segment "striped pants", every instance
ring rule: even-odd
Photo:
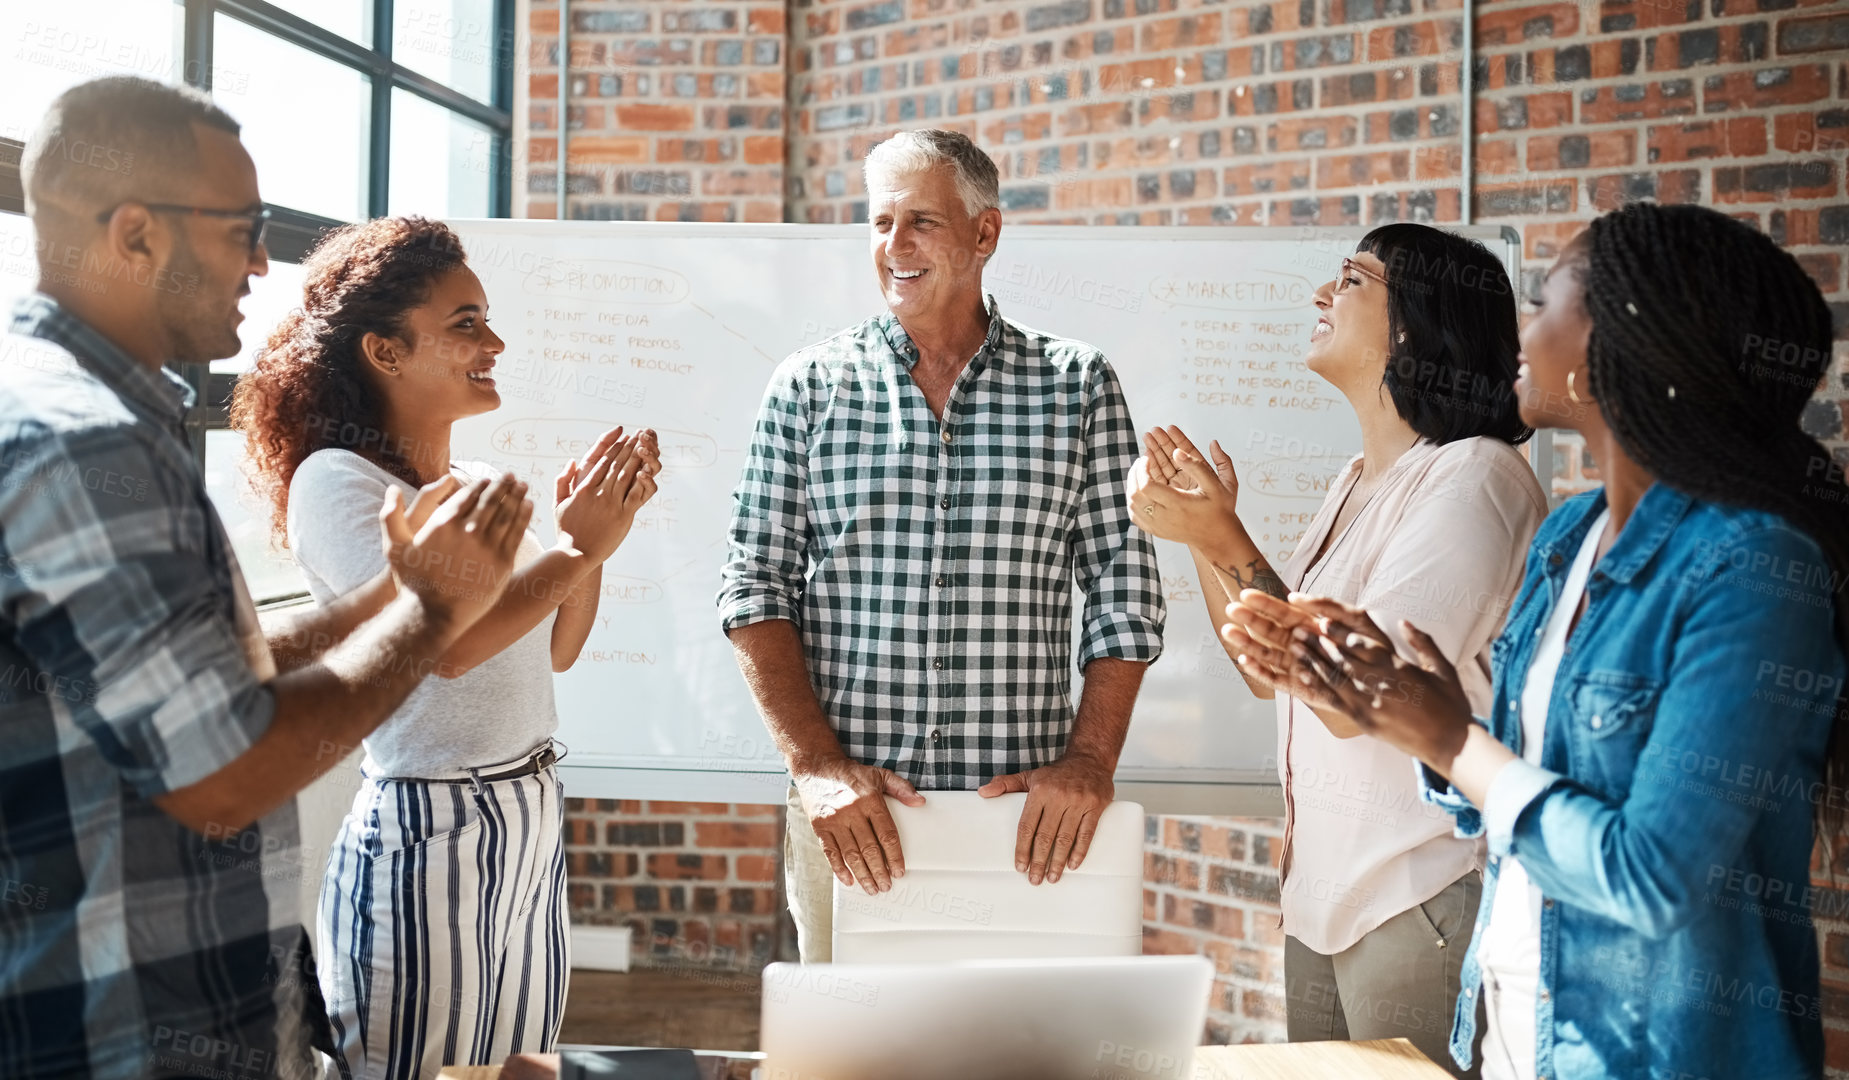
[[[510,1053],[553,1051],[561,1023],[569,973],[561,785],[550,768],[536,775],[484,784],[418,782],[366,776],[330,852],[320,898],[317,966],[344,1077],[354,1080],[430,1080],[445,1064],[494,1064]]]

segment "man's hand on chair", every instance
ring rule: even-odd
[[[800,801],[810,819],[834,875],[845,887],[859,884],[869,896],[891,890],[893,879],[905,873],[898,831],[884,800],[888,795],[908,806],[923,806],[925,800],[908,781],[887,769],[863,765],[842,757],[792,770]]]
[[[1015,868],[1027,874],[1031,884],[1058,881],[1065,870],[1078,868],[1086,856],[1102,813],[1114,799],[1113,769],[1101,762],[1088,757],[1068,755],[1046,766],[1024,772],[999,776],[977,790],[982,797],[991,798],[1011,792],[1027,792],[1027,799],[1017,832]]]

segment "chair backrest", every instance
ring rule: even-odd
[[[1104,811],[1084,864],[1064,873],[1059,882],[1034,886],[1013,866],[1016,833],[1027,795],[1013,794],[986,800],[973,792],[930,791],[924,807],[912,808],[887,800],[900,834],[907,872],[890,891],[876,896],[835,883],[833,895],[833,960],[837,963],[927,963],[943,961],[1033,958],[1134,956],[1141,954],[1144,814],[1139,803],[1115,802]]]

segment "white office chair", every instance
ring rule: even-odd
[[[886,800],[899,831],[907,873],[887,892],[873,897],[835,881],[833,893],[833,960],[837,963],[924,963],[987,959],[1135,956],[1142,952],[1143,808],[1135,802],[1116,802],[1106,809],[1082,867],[1066,871],[1057,883],[1034,886],[1014,866],[1015,837],[1026,795],[1018,793],[987,800],[970,792],[930,791],[923,807],[911,808]]]

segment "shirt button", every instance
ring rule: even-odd
[[[1508,707],[1511,711],[1517,708],[1517,699],[1508,699]]]
[[[946,577],[940,574],[935,580],[936,587],[943,587],[946,583]]]
[[[951,432],[947,427],[941,431],[941,439],[943,443],[947,445],[951,443],[952,439]]]
[[[939,730],[934,729],[931,733],[931,739],[933,743],[941,742],[941,734]]]
[[[1539,994],[1539,996],[1542,1001],[1546,1001],[1550,1000],[1550,995],[1548,990],[1542,989]]]
[[[944,665],[943,659],[940,657],[933,658],[932,665],[934,669],[941,670]]]
[[[940,499],[940,507],[943,509],[949,509],[951,505],[951,499],[947,494]]]
[[[1544,908],[1550,908],[1554,906],[1554,900],[1551,898],[1544,898],[1543,903]]]
[[[1594,730],[1598,730],[1602,728],[1602,716],[1598,715],[1594,715],[1590,720],[1590,727]]]
[[[1474,988],[1465,988],[1464,992],[1465,998],[1474,998]]]

